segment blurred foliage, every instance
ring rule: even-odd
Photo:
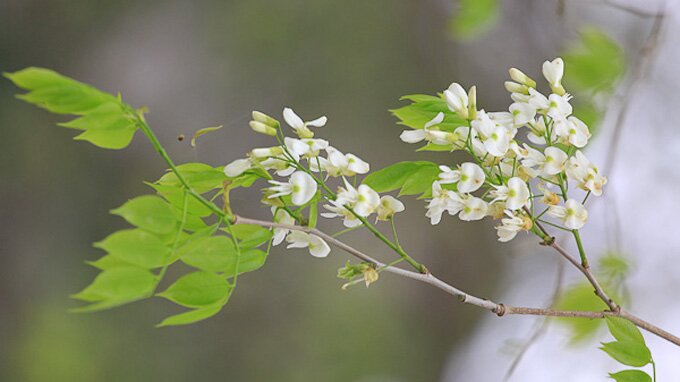
[[[449,30],[452,36],[457,39],[470,39],[475,38],[486,32],[494,26],[499,16],[499,4],[498,0],[459,0],[458,7],[449,21]]]
[[[625,56],[621,47],[603,31],[594,27],[586,27],[580,31],[578,40],[566,49],[562,56],[565,62],[565,85],[569,92],[575,96],[574,103],[574,114],[588,125],[592,134],[596,134],[598,125],[601,120],[609,99],[625,70]]]
[[[625,282],[631,267],[625,257],[616,253],[610,252],[599,258],[596,275],[603,287],[614,300],[621,304],[627,304],[631,301]],[[562,294],[555,305],[555,309],[570,310],[579,310],[600,311],[608,309],[607,305],[594,293],[592,285],[585,283],[579,283],[568,288]],[[575,319],[558,319],[557,321],[571,330],[571,344],[577,344],[592,339],[603,324],[603,320]]]

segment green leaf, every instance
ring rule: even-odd
[[[460,0],[458,9],[450,21],[449,28],[454,37],[461,39],[467,39],[475,37],[485,32],[493,26],[498,18],[499,9],[497,0]]]
[[[158,295],[163,297],[180,305],[187,307],[205,307],[226,300],[229,292],[230,288],[226,280],[222,277],[210,272],[194,272],[183,276],[180,278],[163,292]]]
[[[122,217],[131,224],[148,231],[160,234],[166,234],[172,232],[177,225],[177,217],[169,204],[159,197],[149,195],[145,195],[130,200],[118,208],[111,211],[111,213]]]
[[[158,327],[173,326],[184,325],[194,323],[211,317],[218,313],[222,309],[223,305],[217,304],[218,305],[210,306],[206,307],[192,310],[168,317],[156,326]]]
[[[223,127],[221,124],[220,126],[210,127],[200,129],[195,132],[191,140],[191,146],[194,147],[196,146],[196,141],[199,137],[208,133],[216,131],[222,128]]]
[[[639,329],[631,322],[622,318],[606,316],[605,319],[607,325],[613,337],[622,342],[633,342],[646,347],[645,341]]]
[[[455,150],[454,146],[452,145],[441,145],[430,143],[428,143],[428,144],[416,150],[418,152],[424,151],[441,152],[450,152]]]
[[[65,114],[83,114],[107,102],[119,102],[116,97],[98,90],[90,86],[61,75],[51,70],[40,68],[30,67],[14,73],[5,73],[6,77],[22,88],[31,92],[19,95],[18,98],[46,109],[54,113]]]
[[[404,195],[427,194],[431,194],[432,184],[437,179],[441,170],[436,166],[426,165],[428,166],[423,166],[417,171],[407,178],[402,187],[399,196]]]
[[[213,236],[209,237],[201,237],[190,241],[178,250],[178,255],[184,263],[205,271],[220,272],[229,267],[229,265],[235,261],[236,250],[231,239],[225,236]]]
[[[240,258],[238,274],[242,274],[256,270],[263,266],[266,260],[267,253],[258,249],[245,249],[247,250],[242,250]],[[235,275],[236,260],[235,256],[223,270],[224,274],[228,276]]]
[[[623,51],[617,43],[598,28],[585,28],[580,31],[580,39],[577,45],[570,48],[562,56],[565,62],[565,86],[571,91],[608,91],[612,90],[625,71],[625,56]]]
[[[625,370],[615,373],[610,373],[609,376],[613,379],[618,382],[652,382],[652,378],[646,373],[640,370],[631,369],[629,370]]]
[[[435,171],[439,172],[438,165],[431,162],[420,161],[416,162],[399,162],[372,173],[365,178],[363,182],[378,192],[389,192],[404,187],[401,193],[409,195],[425,191],[430,188],[433,180],[426,187],[425,183],[431,178]]]
[[[235,236],[239,241],[240,246],[243,248],[254,248],[267,242],[272,237],[272,233],[270,230],[257,225],[245,224],[232,225],[231,229]]]
[[[148,185],[153,188],[156,192],[164,198],[175,208],[181,210],[183,209],[184,199],[184,194],[185,192],[182,186],[178,185],[165,185],[146,183]],[[212,211],[207,207],[192,197],[187,199],[187,212],[188,214],[200,217],[206,217],[211,215]]]
[[[85,263],[101,270],[105,270],[117,267],[128,266],[135,266],[134,265],[119,258],[115,256],[107,254],[94,261],[88,261]]]
[[[584,283],[575,285],[567,289],[556,304],[556,309],[567,310],[601,311],[609,308],[593,292],[592,286]],[[576,343],[591,338],[602,324],[602,320],[598,319],[594,319],[590,320],[586,319],[571,319],[565,318],[556,320],[571,329],[572,333],[571,343]]]
[[[100,248],[106,251],[110,254],[124,261],[146,268],[153,268],[160,267],[168,263],[170,252],[170,248],[165,245],[157,236],[139,229],[133,229],[131,230],[122,230],[112,234],[102,241],[94,244],[95,247]]]
[[[445,115],[443,122],[437,125],[440,130],[453,132],[458,127],[463,126],[467,123],[449,110],[445,100],[439,99],[436,101],[423,101],[415,103],[395,109],[389,111],[400,120],[400,124],[416,129],[422,129],[426,123],[433,119],[440,111]]]
[[[145,298],[150,296],[154,289],[157,281],[156,276],[147,270],[135,267],[116,267],[104,271],[99,274],[90,285],[80,292],[71,297],[89,302],[96,302],[96,304],[74,309],[74,311],[82,312],[99,310],[109,308]]]
[[[651,354],[648,348],[643,344],[637,342],[625,341],[614,341],[616,342],[603,343],[600,349],[604,351],[617,361],[628,366],[641,367],[651,362]]]
[[[71,121],[58,124],[61,126],[85,131],[73,139],[78,140],[85,140],[99,147],[110,149],[121,149],[127,147],[132,140],[137,129],[135,123],[128,115],[124,113],[119,103],[108,102],[101,105],[85,115]]]
[[[223,187],[223,183],[227,178],[222,169],[213,167],[203,163],[189,163],[176,166],[179,172],[193,189],[199,193],[204,193],[214,189]],[[169,171],[157,181],[158,184],[168,186],[178,186],[182,184],[174,173]]]

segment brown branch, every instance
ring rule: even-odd
[[[428,284],[456,297],[461,302],[479,307],[492,312],[500,317],[508,315],[528,315],[552,317],[564,317],[598,319],[608,316],[616,316],[624,318],[644,329],[679,346],[680,346],[680,338],[637,317],[623,310],[615,304],[616,308],[610,311],[573,311],[511,306],[499,303],[469,294],[441,280],[430,273],[424,274],[406,270],[393,266],[389,266],[379,261],[357,249],[315,228],[275,223],[268,221],[253,219],[234,215],[234,224],[250,224],[270,228],[279,228],[305,232],[318,236],[326,241],[363,261],[374,264],[388,272]],[[574,260],[584,274],[589,275],[598,287],[602,296],[610,300],[589,271]],[[550,245],[566,258],[574,259],[554,242]]]

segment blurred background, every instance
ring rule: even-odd
[[[129,104],[150,107],[149,122],[178,163],[200,160],[218,166],[243,156],[250,148],[271,145],[267,137],[252,133],[246,125],[254,108],[278,117],[284,106],[293,107],[305,120],[327,115],[330,123],[319,134],[341,150],[357,154],[376,169],[400,160],[446,160],[443,153],[416,154],[398,139],[401,129],[386,110],[398,107],[401,94],[440,92],[453,81],[478,86],[478,103],[488,110],[503,110],[511,102],[502,84],[513,65],[538,79],[542,62],[563,54],[567,62],[567,89],[578,97],[580,112],[597,134],[588,154],[609,177],[608,195],[594,206],[584,237],[594,260],[610,252],[625,257],[635,270],[627,280],[633,311],[676,333],[678,308],[667,308],[680,283],[674,244],[680,244],[671,225],[680,207],[673,192],[680,186],[680,135],[676,121],[661,113],[680,105],[678,71],[678,5],[658,1],[421,0],[332,1],[328,0],[170,1],[1,0],[0,5],[0,71],[13,71],[29,66],[48,67],[113,93],[121,92]],[[426,286],[386,275],[368,289],[358,286],[342,292],[336,272],[348,257],[339,251],[320,261],[301,251],[273,250],[264,268],[240,278],[238,291],[220,315],[191,326],[157,329],[153,326],[178,309],[166,300],[153,299],[101,313],[82,315],[67,313],[78,304],[67,297],[89,283],[98,272],[84,263],[104,254],[90,246],[126,224],[106,211],[150,190],[143,182],[157,179],[166,167],[140,134],[126,151],[109,151],[69,139],[70,132],[53,126],[65,120],[16,100],[9,80],[0,82],[0,354],[0,381],[495,381],[504,379],[515,361],[522,357],[510,380],[541,381],[572,371],[572,381],[602,380],[615,366],[595,345],[607,335],[597,331],[569,346],[580,327],[549,326],[529,317],[499,319]],[[454,218],[430,228],[422,201],[407,200],[407,211],[398,221],[404,246],[441,278],[476,295],[519,305],[550,306],[557,282],[564,293],[579,278],[571,269],[561,271],[557,257],[526,236],[501,246],[489,221],[463,224]],[[649,338],[661,376],[677,375],[677,348]],[[233,196],[231,204],[255,217],[269,216],[253,196],[242,193]],[[351,234],[347,241],[386,260],[391,254],[365,234]],[[175,138],[215,124],[225,126],[194,147]],[[329,231],[341,229],[334,223],[323,223]]]

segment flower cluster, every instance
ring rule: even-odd
[[[369,223],[365,220],[374,213],[377,221],[391,220],[395,213],[404,211],[404,205],[394,197],[387,195],[381,196],[366,184],[356,185],[356,176],[369,173],[370,165],[352,153],[345,154],[330,145],[328,141],[316,138],[310,127],[324,127],[328,119],[323,116],[308,122],[304,121],[291,108],[284,108],[283,118],[297,136],[296,138],[285,136],[277,120],[260,112],[254,111],[250,127],[256,132],[276,137],[278,146],[252,149],[246,158],[238,159],[225,166],[224,171],[229,178],[236,178],[249,171],[261,171],[267,175],[270,186],[264,190],[263,202],[270,205],[275,223],[292,227],[301,220],[293,209],[301,210],[314,205],[314,212],[310,211],[310,220],[316,212],[316,203],[327,202],[322,206],[329,212],[324,212],[319,215],[328,218],[342,217],[344,226],[352,228]],[[289,248],[308,248],[312,255],[318,257],[326,257],[330,251],[328,244],[319,236],[286,228],[275,228],[272,244],[277,245],[286,240]],[[328,178],[338,178],[341,183],[336,192],[332,191],[327,184]],[[276,181],[269,172],[285,179]]]
[[[431,144],[466,151],[473,160],[454,167],[441,166],[439,177],[432,185],[432,197],[427,206],[427,215],[433,224],[438,224],[444,211],[465,221],[479,220],[488,215],[501,221],[496,228],[500,241],[510,241],[521,230],[531,230],[536,222],[545,214],[556,219],[567,230],[577,230],[585,224],[588,214],[584,204],[590,194],[600,196],[606,180],[580,150],[587,144],[591,135],[586,124],[572,114],[571,97],[561,84],[565,66],[561,58],[543,63],[543,74],[552,92],[547,96],[536,89],[536,82],[524,73],[514,68],[509,71],[512,80],[504,83],[513,101],[508,111],[492,112],[477,110],[475,86],[466,92],[460,84],[453,83],[442,94],[448,108],[448,112],[440,112],[420,129],[405,130],[400,137],[404,142],[411,143],[425,141]],[[441,127],[448,113],[466,122],[453,129]],[[570,182],[586,192],[582,202],[568,196]],[[546,208],[539,214],[535,208],[539,200]],[[522,128],[526,128],[526,142],[520,142]],[[532,183],[541,193],[532,192]]]

